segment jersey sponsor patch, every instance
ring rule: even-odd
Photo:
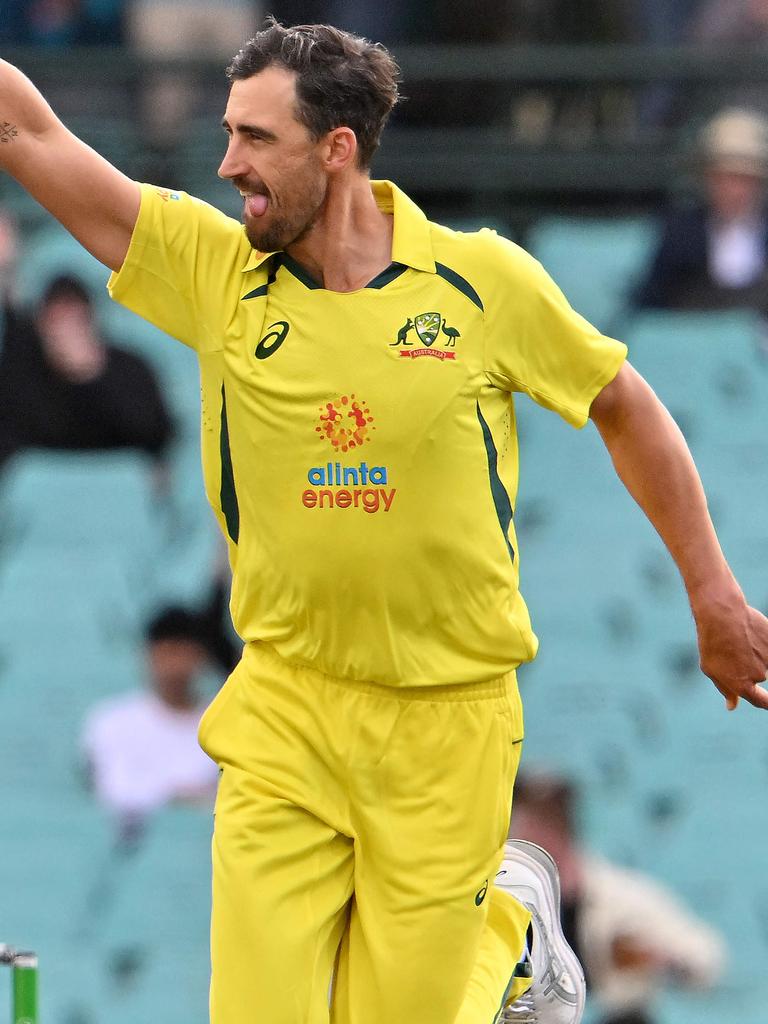
[[[327,402],[320,408],[319,423],[315,428],[316,432],[327,439],[336,451],[346,452],[359,447],[371,440],[371,434],[376,428],[369,408],[364,401],[351,394]]]
[[[389,486],[388,467],[369,465],[365,460],[351,466],[338,461],[310,467],[307,474],[308,487],[301,494],[302,505],[308,509],[360,509],[370,514],[380,511],[388,512],[392,506],[397,489]],[[325,402],[319,409],[319,418],[314,431],[328,441],[337,453],[345,453],[359,448],[371,440],[372,431],[376,429],[373,416],[367,403],[353,392]]]
[[[396,488],[388,486],[389,475],[387,466],[370,466],[365,462],[350,466],[337,462],[315,467],[308,471],[307,480],[311,487],[304,490],[301,496],[302,505],[308,509],[338,508],[343,509],[360,509],[371,514],[381,511],[387,512],[391,509],[396,493]]]

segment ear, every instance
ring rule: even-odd
[[[354,131],[350,128],[342,126],[329,132],[326,137],[325,158],[326,169],[330,172],[339,172],[355,164],[357,149],[357,140]]]

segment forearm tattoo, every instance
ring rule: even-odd
[[[19,132],[16,126],[7,121],[0,121],[0,143],[4,144],[10,142],[18,136]]]

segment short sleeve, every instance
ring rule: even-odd
[[[538,404],[554,411],[575,427],[582,427],[587,421],[592,401],[616,375],[626,357],[627,349],[624,344],[604,336],[572,309],[562,293],[540,264],[522,249],[506,240],[484,232],[492,253],[494,285],[486,305],[486,372],[491,383],[504,390],[527,393]]]
[[[198,351],[214,351],[221,348],[223,332],[238,301],[242,272],[251,250],[240,224],[209,205],[182,192],[174,192],[148,185],[142,185],[140,210],[126,258],[121,269],[110,277],[108,289],[112,298],[162,330]]]

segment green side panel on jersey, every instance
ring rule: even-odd
[[[225,388],[222,383],[221,429],[220,434],[221,473],[220,503],[230,538],[234,543],[238,543],[239,535],[239,509],[236,492],[229,440]]]
[[[509,540],[508,531],[513,515],[510,498],[498,474],[498,453],[489,427],[483,416],[478,402],[477,404],[477,414],[483,434],[488,463],[491,491],[497,515],[511,559],[514,561],[514,551]]]

